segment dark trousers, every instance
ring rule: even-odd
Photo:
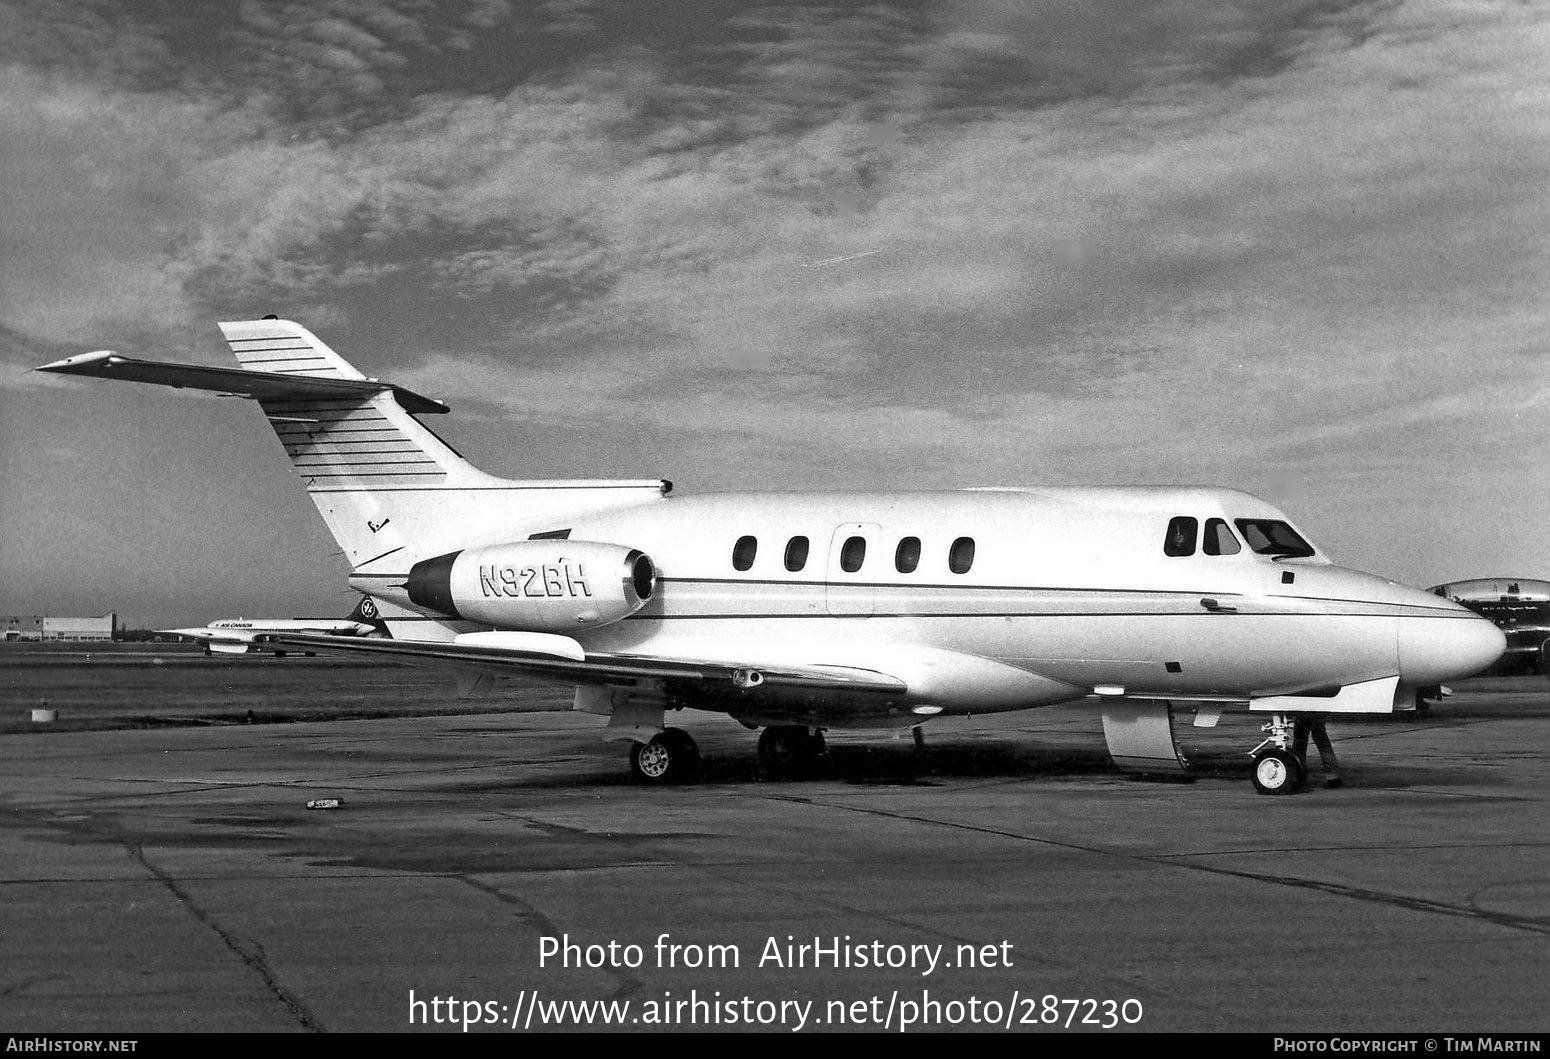
[[[1300,758],[1306,761],[1307,745],[1310,733],[1319,754],[1321,771],[1332,777],[1338,776],[1339,765],[1322,716],[1314,715],[1298,717],[1295,721],[1293,751]]]

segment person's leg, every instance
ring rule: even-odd
[[[1326,787],[1338,787],[1342,782],[1337,758],[1323,719],[1316,719],[1311,726],[1312,735],[1320,757],[1321,772],[1324,776]]]

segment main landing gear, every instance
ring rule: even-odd
[[[758,757],[767,773],[776,777],[804,775],[810,772],[827,748],[822,730],[801,726],[767,726],[760,736],[758,743]]]
[[[667,728],[648,741],[631,744],[630,763],[632,776],[639,782],[659,786],[689,783],[698,778],[700,760],[696,743],[687,732],[676,728]],[[764,728],[758,742],[758,758],[767,775],[774,777],[798,777],[810,774],[826,750],[826,741],[821,730],[803,726],[779,725]]]
[[[687,732],[676,728],[667,728],[646,743],[632,743],[630,758],[631,774],[641,782],[662,786],[690,782],[696,778],[699,770],[699,753],[696,743]]]
[[[1253,758],[1253,784],[1260,794],[1290,794],[1302,788],[1305,777],[1305,764],[1294,750],[1295,721],[1289,715],[1277,713],[1261,729],[1267,733],[1267,738],[1250,753]]]

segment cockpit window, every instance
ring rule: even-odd
[[[1241,546],[1224,520],[1219,518],[1210,518],[1206,523],[1202,547],[1203,552],[1208,555],[1229,555],[1236,554],[1241,550]]]
[[[1173,517],[1168,526],[1164,547],[1165,555],[1175,557],[1193,555],[1196,549],[1198,522],[1196,518],[1185,516]]]
[[[1312,557],[1316,553],[1313,547],[1285,522],[1261,519],[1235,519],[1235,523],[1248,546],[1256,553],[1278,558]]]

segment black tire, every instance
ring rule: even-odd
[[[632,744],[630,762],[632,775],[640,782],[660,786],[689,782],[697,776],[699,760],[697,747],[691,736],[681,730],[669,728],[648,742]]]
[[[780,725],[766,727],[759,737],[758,754],[761,765],[772,777],[789,777],[805,775],[812,771],[818,759],[826,750],[826,741],[821,731],[811,731],[803,726]]]
[[[700,770],[700,756],[696,742],[686,731],[675,728],[666,728],[661,737],[669,742],[672,749],[676,774],[672,782],[689,783],[698,779]]]
[[[1255,757],[1252,775],[1254,786],[1260,794],[1289,795],[1302,787],[1304,771],[1301,761],[1291,751],[1272,749]]]
[[[806,733],[807,742],[805,751],[809,756],[811,764],[816,765],[819,758],[823,757],[827,752],[826,740],[822,730],[815,729]]]
[[[782,726],[766,726],[760,734],[757,745],[758,760],[766,772],[772,776],[780,777],[789,774],[795,759],[794,745],[788,736],[788,729]]]

